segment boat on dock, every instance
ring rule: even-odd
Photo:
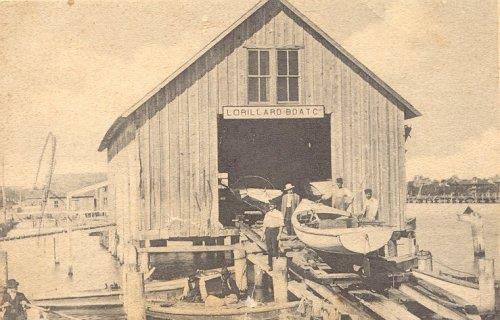
[[[304,198],[299,205],[292,216],[292,223],[298,238],[309,247],[316,250],[333,253],[358,254],[366,254],[378,250],[388,243],[395,229],[389,226],[384,226],[378,222],[358,222],[356,218],[351,218],[349,213],[345,211],[336,209]]]

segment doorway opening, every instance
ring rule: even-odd
[[[330,115],[320,119],[262,119],[254,120],[224,119],[220,117],[218,121],[218,166],[220,176],[225,177],[221,180],[231,188],[235,188],[244,177],[261,177],[265,179],[252,179],[247,187],[258,188],[269,188],[270,183],[276,189],[282,190],[286,183],[291,183],[296,186],[295,190],[302,197],[306,195],[309,182],[331,179],[331,142]],[[231,221],[235,215],[243,213],[245,205],[233,196],[227,193],[227,189],[219,188],[219,196],[220,222],[224,225],[231,225]]]

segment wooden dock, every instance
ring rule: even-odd
[[[348,316],[352,319],[382,319],[393,320],[406,319],[415,320],[427,316],[450,319],[481,319],[477,310],[466,302],[451,295],[419,279],[414,278],[411,272],[396,272],[390,267],[382,274],[368,276],[362,273],[335,273],[327,264],[313,260],[306,256],[307,250],[298,249],[297,240],[289,238],[283,241],[280,254],[287,257],[288,276],[287,291],[297,299],[306,299],[314,305],[317,313],[325,319],[343,319]],[[261,238],[260,230],[241,224],[241,242],[246,254],[247,262],[252,264],[272,278],[276,276],[276,271],[270,271],[267,266],[266,247]],[[389,286],[377,286],[374,277],[392,279],[393,284]],[[236,266],[236,277],[239,270]],[[427,314],[422,314],[424,309]]]
[[[75,231],[89,230],[93,233],[98,232],[102,232],[106,231],[111,227],[117,226],[115,223],[95,223],[93,224],[87,224],[78,226],[62,227],[57,227],[46,229],[37,230],[36,228],[27,230],[28,231],[24,233],[19,235],[8,236],[0,238],[0,242],[16,240],[35,237],[46,236]]]

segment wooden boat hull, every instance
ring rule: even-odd
[[[219,307],[206,307],[202,304],[192,304],[186,303],[171,307],[149,306],[146,312],[148,320],[189,320],[200,319],[223,320],[242,319],[246,318],[257,319],[276,319],[296,313],[299,303],[299,301],[280,304],[273,303],[254,307],[253,308],[244,306],[240,307],[235,306]]]
[[[298,217],[300,211],[295,211],[292,217],[292,223],[297,237],[308,246],[313,249],[333,253],[356,254],[366,254],[382,248],[390,239],[394,231],[393,227],[377,226],[365,226],[353,228],[331,228],[319,229],[306,226],[300,223]]]

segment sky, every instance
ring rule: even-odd
[[[100,141],[113,121],[165,78],[170,71],[167,67],[177,41],[186,41],[167,34],[176,22],[172,17],[201,21],[209,26],[234,18],[234,14],[210,15],[210,5],[198,3],[204,13],[198,16],[189,13],[189,0],[143,1],[76,1],[71,5],[64,1],[18,2],[0,0],[0,149],[5,155],[5,179],[7,185],[31,185],[35,177],[40,154],[47,133],[52,131],[57,138],[56,173],[87,172],[106,172],[106,156],[96,151]],[[420,174],[437,179],[455,175],[463,177],[490,176],[500,173],[500,118],[498,90],[498,8],[495,0],[289,0],[306,15],[422,112],[423,116],[407,121],[413,130],[407,145],[407,178]],[[224,0],[212,0],[215,7]]]

